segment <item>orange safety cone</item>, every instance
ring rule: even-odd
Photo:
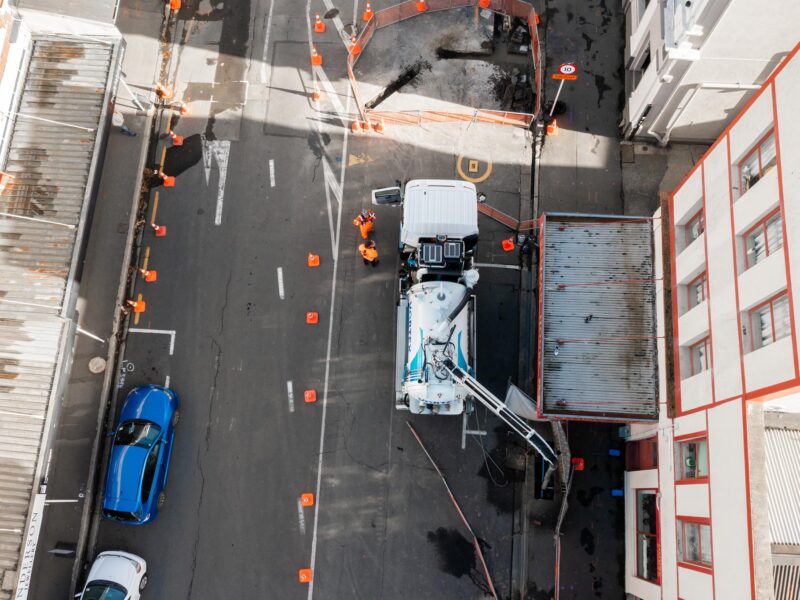
[[[140,267],[139,272],[147,283],[153,282],[157,282],[157,271],[153,270],[148,270]]]
[[[175,176],[169,176],[162,171],[159,171],[159,175],[163,181],[164,187],[175,187]]]
[[[359,123],[362,131],[367,133],[371,131],[372,127],[371,123],[368,118],[366,121],[362,121]]]
[[[351,123],[351,132],[355,134],[356,133],[360,133],[361,129],[360,121],[356,120]]]
[[[158,98],[163,99],[167,99],[172,98],[173,94],[169,89],[159,83],[155,84],[155,92]]]
[[[190,110],[187,104],[186,103],[181,101],[177,103],[177,108],[178,108],[181,115],[186,115],[190,114]]]
[[[313,493],[308,492],[301,494],[300,500],[303,507],[309,507],[313,506],[315,502],[315,498]]]
[[[571,457],[571,463],[575,471],[583,471],[585,468],[585,462],[584,458],[578,457]]]
[[[169,0],[169,5],[171,10],[174,11],[179,11],[181,7],[181,0]]]
[[[155,235],[157,237],[165,237],[167,234],[167,230],[166,226],[162,225],[158,225],[154,223],[151,223],[152,228],[154,229]]]
[[[177,135],[174,131],[170,130],[169,129],[168,133],[172,141],[172,145],[175,146],[182,146],[184,140],[183,136],[181,136]]]
[[[384,131],[384,121],[382,117],[380,120],[376,121],[373,125],[373,130],[377,133],[382,134]]]
[[[126,305],[132,308],[134,313],[138,314],[146,312],[146,302],[143,300],[136,300],[128,299],[126,301]]]
[[[365,10],[362,15],[362,18],[364,22],[368,22],[374,15],[374,13],[372,9],[371,3],[369,0],[366,2],[366,6]]]
[[[316,390],[310,389],[304,391],[304,402],[307,403],[313,403],[317,401],[317,395]]]
[[[323,58],[321,54],[318,53],[316,47],[312,45],[311,62],[312,66],[322,66],[323,62]]]
[[[306,315],[306,323],[309,324],[317,324],[319,320],[319,316],[317,312],[307,312]]]
[[[309,568],[302,568],[298,570],[298,579],[300,583],[310,583],[313,578],[312,570]]]
[[[534,16],[535,24],[538,25],[540,24],[540,14],[534,11]]]
[[[501,245],[503,250],[507,252],[514,250],[515,246],[515,242],[514,235],[510,237],[502,240]]]
[[[326,24],[322,21],[319,13],[315,13],[315,20],[314,29],[315,33],[321,34],[326,32]]]
[[[321,101],[322,95],[317,84],[315,82],[314,85],[313,90],[311,94],[311,101],[317,103]]]
[[[428,8],[427,4],[425,0],[418,0],[416,3],[416,8],[418,12],[425,12]]]
[[[489,9],[491,5],[491,0],[479,0],[478,3],[479,7],[483,9]]]
[[[354,56],[358,56],[361,52],[361,46],[357,39],[356,35],[351,35],[351,42],[349,46],[349,52]]]
[[[319,255],[316,255],[312,253],[309,253],[307,259],[307,263],[309,267],[318,267],[320,264],[320,259]]]
[[[559,130],[556,119],[553,119],[547,126],[546,131],[547,135],[558,135]]]

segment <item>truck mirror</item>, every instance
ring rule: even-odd
[[[372,190],[372,204],[377,205],[392,205],[399,206],[402,202],[402,193],[400,187],[390,187],[374,190]]]

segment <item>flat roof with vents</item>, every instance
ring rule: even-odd
[[[557,214],[550,213],[541,217],[539,245],[538,411],[543,417],[608,421],[656,421],[658,416],[658,388],[652,222],[651,218]]]

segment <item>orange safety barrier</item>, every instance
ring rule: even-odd
[[[359,35],[352,40],[347,61],[347,69],[348,77],[361,120],[367,122],[371,118],[383,119],[387,123],[407,124],[418,125],[424,122],[442,122],[475,121],[529,128],[541,110],[542,82],[542,71],[540,47],[538,32],[539,17],[531,4],[523,0],[405,0],[399,4],[374,12]],[[472,6],[490,8],[496,12],[526,20],[531,38],[531,56],[534,67],[535,108],[533,114],[476,109],[471,112],[412,111],[416,118],[406,113],[375,112],[366,109],[359,93],[357,80],[353,69],[360,55],[366,47],[376,30],[425,13]]]

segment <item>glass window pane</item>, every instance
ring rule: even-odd
[[[711,566],[712,562],[711,534],[709,525],[699,525],[700,537],[700,549],[701,547],[700,561]]]
[[[705,275],[691,284],[689,290],[689,308],[693,308],[705,300],[705,286],[706,284]]]
[[[697,470],[697,477],[708,477],[708,460],[707,441],[704,440],[696,442]]]
[[[692,373],[697,374],[708,369],[708,360],[707,351],[708,349],[707,340],[704,341],[691,348]]]
[[[698,238],[704,231],[704,223],[702,213],[700,213],[690,221],[687,224],[687,243],[689,244]]]
[[[752,329],[753,345],[754,349],[760,348],[772,342],[772,327],[770,306],[768,305],[753,311],[751,320],[752,324]]]
[[[761,170],[762,177],[776,164],[776,151],[774,135],[770,135],[762,144],[760,148]]]
[[[643,533],[656,534],[656,493],[653,491],[637,491],[637,531]]]
[[[783,246],[783,236],[782,223],[780,213],[778,213],[768,220],[766,224],[766,228],[767,248],[770,255],[775,252]]]
[[[743,194],[747,191],[758,181],[759,175],[758,153],[756,150],[740,164],[741,183],[742,187],[741,193]]]
[[[775,339],[780,339],[789,335],[790,331],[789,311],[788,296],[783,296],[780,298],[776,299],[773,303],[774,331]]]
[[[752,266],[764,259],[766,255],[765,234],[763,226],[760,226],[748,236],[746,240],[747,262],[747,266]]]
[[[685,545],[684,550],[685,552],[684,559],[693,562],[700,562],[700,542],[699,525],[695,523],[683,523],[684,534],[685,538]]]
[[[637,534],[637,576],[650,581],[657,581],[658,577],[657,568],[657,542],[655,537],[641,534]]]

